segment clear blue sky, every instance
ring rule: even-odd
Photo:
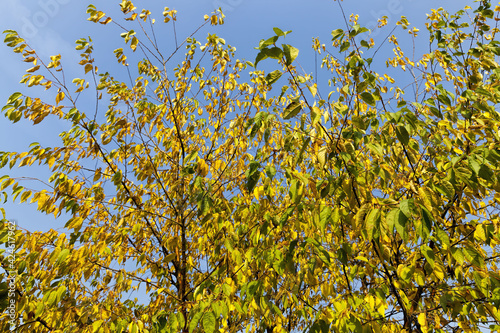
[[[148,7],[161,22],[161,14],[165,6],[178,10],[177,36],[181,40],[203,23],[203,16],[221,6],[226,15],[226,24],[221,27],[206,27],[198,33],[197,38],[202,39],[209,33],[216,33],[237,49],[237,57],[253,61],[257,52],[254,48],[260,40],[272,36],[272,27],[294,31],[287,38],[287,43],[300,49],[299,63],[312,74],[314,66],[314,54],[311,48],[312,38],[317,37],[328,46],[331,39],[330,34],[332,30],[346,27],[338,4],[332,0],[181,0],[170,1],[143,0],[134,2],[138,10]],[[0,16],[0,30],[16,29],[43,58],[60,53],[68,82],[75,77],[83,77],[82,67],[76,65],[80,58],[74,48],[74,41],[82,37],[93,36],[101,71],[115,72],[124,69],[116,66],[112,50],[122,46],[121,31],[111,26],[104,27],[87,21],[86,7],[92,3],[122,23],[118,0],[95,1],[69,0],[3,0]],[[441,6],[452,12],[468,4],[474,8],[474,1],[387,0],[350,0],[341,3],[347,16],[352,13],[360,14],[359,24],[370,28],[374,27],[378,18],[386,15],[389,19],[389,27],[372,35],[379,44],[403,14],[409,21],[421,29],[420,44],[416,47],[423,52],[427,47],[427,36],[423,24],[431,8]],[[29,122],[21,121],[13,126],[2,114],[0,118],[0,151],[27,150],[30,143],[36,141],[45,146],[60,146],[57,134],[65,129],[64,124],[56,121],[33,126]],[[25,70],[30,67],[8,48],[2,44],[0,48],[0,63],[2,75],[0,82],[0,99],[2,106],[13,92],[18,91],[34,96],[38,90],[28,89],[18,83]],[[65,220],[55,221],[53,217],[36,214],[36,207],[16,204],[10,200],[7,204],[1,204],[6,209],[8,219],[17,219],[20,226],[32,230],[44,230],[63,227]],[[5,168],[0,171],[0,175],[36,177],[46,181],[50,173],[39,168],[11,170]],[[172,48],[174,44],[171,25],[157,24],[156,36]],[[383,69],[384,57],[380,57],[379,72]],[[36,182],[29,182],[30,187],[41,188]],[[166,54],[172,52],[167,49]]]

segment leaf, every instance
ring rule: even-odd
[[[435,256],[434,252],[430,247],[426,245],[422,245],[420,248],[421,253],[423,254],[427,261],[431,266],[434,270],[435,264]]]
[[[389,232],[393,233],[396,223],[396,219],[399,218],[399,214],[400,210],[398,209],[393,209],[387,214],[386,218],[386,222],[389,229]]]
[[[282,76],[282,72],[280,70],[276,70],[272,72],[267,74],[266,78],[266,82],[270,85],[274,83]]]
[[[423,327],[427,327],[427,321],[426,314],[423,312],[419,314],[417,319],[420,326]]]
[[[327,160],[327,146],[323,147],[319,150],[317,158],[319,163],[322,169],[323,168],[324,168],[326,164]],[[324,197],[323,195],[322,193],[322,197]]]
[[[258,291],[259,287],[260,286],[259,281],[251,281],[247,286],[247,291],[246,293],[249,298],[253,298],[257,291]]]
[[[427,210],[431,211],[433,207],[432,199],[432,195],[430,191],[427,187],[423,186],[418,186],[418,189],[417,189],[419,196],[423,202]]]
[[[465,261],[464,251],[460,248],[452,247],[451,250],[452,255],[455,260],[462,266]]]
[[[302,107],[301,108],[301,103],[297,101],[298,102],[293,101],[295,102],[292,102],[285,108],[284,113],[283,119],[287,120],[295,116],[301,111]]]
[[[317,84],[315,83],[311,85],[309,85],[307,86],[313,97],[315,97],[317,93]],[[317,110],[321,115],[320,109],[316,107],[319,110]]]
[[[345,41],[341,44],[340,49],[339,51],[342,52],[346,51],[351,45],[349,41]]]
[[[258,63],[262,60],[269,58],[278,59],[278,60],[282,58],[283,54],[283,52],[280,48],[276,47],[271,47],[273,48],[264,48],[259,52],[257,56],[254,65],[256,69]]]
[[[452,200],[454,195],[455,195],[455,190],[453,186],[450,182],[445,179],[442,179],[438,182],[440,183],[435,184],[436,189],[441,193],[445,195],[449,200]]]
[[[421,228],[420,227],[419,233],[421,237],[424,242],[428,239],[432,229],[432,225],[433,219],[432,215],[426,208],[422,207],[421,206],[421,210],[422,220],[420,224]]]
[[[357,116],[353,116],[351,120],[354,126],[359,129],[364,130],[368,129],[367,128],[367,125],[363,120],[361,117]]]
[[[291,206],[286,209],[285,213],[282,214],[279,221],[279,225],[282,227],[283,227],[285,223],[286,223],[288,219],[293,213],[295,209],[295,206]]]
[[[479,174],[481,167],[481,165],[477,159],[472,156],[468,156],[468,161],[470,169],[477,175]]]
[[[324,206],[321,208],[320,217],[320,224],[322,231],[324,231],[329,221],[331,220],[332,210],[330,206]]]
[[[379,208],[375,208],[371,210],[366,219],[365,226],[368,238],[368,240],[377,239],[380,235],[380,222],[381,216]]]
[[[463,249],[463,252],[468,261],[473,265],[479,268],[483,268],[485,264],[484,259],[481,253],[473,247],[469,245]]]
[[[276,27],[274,27],[273,30],[275,32],[278,37],[285,36],[286,36],[286,34],[290,32],[291,31],[289,31],[285,33],[280,29]]]
[[[61,91],[61,92],[58,93],[56,97],[56,104],[59,104],[63,99],[64,101],[65,95],[65,93]]]
[[[47,305],[50,307],[56,304],[57,302],[57,294],[55,290],[54,291],[50,291],[48,295],[46,301],[47,299]]]
[[[450,245],[450,240],[446,231],[445,231],[440,228],[435,228],[435,234],[437,239],[440,243],[440,244],[443,249],[444,250],[448,250],[448,249]]]
[[[274,45],[278,39],[279,36],[274,36],[272,37],[271,37],[266,40],[264,40],[264,39],[260,41],[258,49],[262,50],[268,47],[269,46]]]
[[[215,331],[216,327],[216,319],[213,313],[214,312],[208,312],[206,313],[205,313],[202,319],[203,326],[204,330],[204,332],[211,333],[212,333]]]
[[[283,49],[286,60],[286,65],[288,66],[292,64],[292,63],[297,57],[299,53],[299,50],[292,46],[285,44],[283,44]]]
[[[258,182],[260,177],[260,173],[258,170],[261,164],[256,161],[252,161],[249,166],[249,168],[246,172],[247,182],[246,186],[249,193],[251,193]]]
[[[22,96],[22,93],[18,92],[14,93],[9,97],[9,98],[7,102],[7,104],[11,104],[13,103]]]
[[[407,241],[408,237],[408,232],[406,226],[408,219],[404,213],[399,209],[395,209],[393,215],[394,213],[394,221],[396,229],[396,230],[400,235],[403,240]]]
[[[400,276],[406,283],[410,282],[412,278],[415,271],[415,266],[411,265],[413,266],[407,267],[409,266],[404,266],[401,271]]]
[[[279,60],[281,59],[283,55],[283,51],[278,47],[273,47],[269,49],[265,49],[267,50],[266,52],[268,57],[273,59],[277,59]]]
[[[68,255],[69,255],[70,251],[69,249],[63,249],[59,254],[55,264],[57,266],[61,265],[62,261],[63,263],[64,261]]]
[[[276,169],[272,166],[266,166],[265,169],[266,175],[271,179],[273,179],[276,174]]]
[[[411,218],[414,205],[413,204],[413,199],[405,199],[400,202],[400,209],[407,218]]]
[[[396,126],[396,135],[398,139],[403,145],[407,146],[409,143],[409,134],[404,126],[400,125],[401,126]]]
[[[342,29],[339,29],[332,31],[331,36],[332,34],[332,41],[336,40],[337,39],[344,34],[344,31]]]
[[[362,92],[360,95],[361,99],[366,103],[371,106],[375,106],[376,104],[376,102],[374,96],[368,92]]]
[[[369,204],[363,204],[358,210],[355,216],[355,220],[354,218],[355,223],[355,227],[359,229],[363,228],[366,215],[367,215],[371,208]]]
[[[189,326],[188,328],[190,333],[191,333],[197,328],[198,324],[198,323],[203,315],[203,312],[200,311],[200,312],[195,313],[189,324]]]

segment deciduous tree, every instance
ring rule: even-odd
[[[254,63],[236,60],[233,48],[215,34],[201,42],[192,35],[179,44],[172,55],[165,55],[156,42],[150,11],[137,11],[130,1],[122,1],[121,10],[135,30],[117,24],[127,48],[114,50],[118,62],[130,78],[128,83],[98,69],[90,38],[76,41],[85,77],[65,82],[60,55],[45,61],[14,31],[6,31],[5,43],[32,65],[20,82],[55,92],[55,101],[46,102],[39,96],[13,93],[2,112],[14,123],[24,117],[43,127],[45,117],[56,117],[71,125],[61,136],[61,147],[46,147],[35,142],[27,152],[1,152],[1,166],[20,167],[43,164],[53,172],[44,190],[33,191],[20,180],[4,176],[0,188],[18,201],[37,203],[40,213],[71,216],[63,231],[36,232],[16,231],[18,332],[330,332],[431,332],[500,330],[499,217],[500,114],[497,110],[500,44],[497,37],[500,8],[484,0],[453,15],[440,8],[428,15],[429,53],[407,56],[395,34],[376,45],[353,14],[342,28],[333,31],[331,46],[314,39],[313,49],[324,56],[322,66],[329,76],[329,87],[316,82],[297,67],[298,49],[285,43],[287,33],[275,27],[273,36],[260,42]],[[395,56],[386,60],[387,73],[377,73],[374,64],[381,61],[378,50],[390,42]],[[92,5],[88,7],[89,20],[111,26],[116,22]],[[404,16],[397,24],[411,41],[421,37]],[[205,25],[223,24],[223,14],[219,11],[205,17]],[[95,105],[79,102],[79,94],[96,92]],[[164,22],[176,21],[176,11],[165,7]],[[186,54],[178,66],[170,65],[182,49]],[[268,73],[258,69],[263,62],[277,67]],[[8,228],[5,223],[0,239],[5,243]],[[5,332],[10,324],[4,319],[0,326]]]

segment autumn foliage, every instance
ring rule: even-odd
[[[500,115],[497,104],[500,98],[500,44],[497,38],[500,9],[486,0],[453,15],[440,8],[428,15],[429,53],[407,56],[394,35],[376,44],[354,15],[333,33],[328,45],[314,39],[313,48],[323,58],[321,67],[330,81],[318,83],[297,65],[299,50],[285,42],[287,33],[275,27],[273,36],[260,42],[254,63],[236,59],[235,50],[216,34],[199,41],[194,33],[179,43],[173,54],[165,54],[156,43],[153,29],[176,22],[176,11],[165,7],[162,22],[155,22],[148,10],[138,11],[130,1],[122,1],[121,8],[127,22],[120,24],[92,5],[88,7],[89,20],[120,32],[125,46],[115,51],[116,60],[131,79],[125,83],[99,68],[91,38],[77,40],[83,77],[66,83],[59,54],[43,60],[16,31],[5,31],[5,42],[31,66],[20,82],[30,87],[43,86],[51,95],[12,94],[1,112],[14,123],[23,118],[43,127],[45,118],[58,118],[69,124],[57,148],[34,143],[24,152],[0,152],[1,171],[41,164],[53,172],[44,189],[35,191],[19,179],[2,176],[0,190],[16,201],[36,204],[40,212],[67,219],[64,229],[36,232],[18,229],[15,233],[17,332],[435,332],[500,330],[499,212],[500,200]],[[6,271],[0,274],[1,331],[9,331]],[[373,70],[379,46],[394,51],[393,57],[385,60],[393,76]],[[426,38],[402,16],[397,28],[409,39]],[[219,10],[205,17],[204,29],[223,23],[224,15]],[[8,223],[1,224],[0,242],[7,244]],[[92,106],[77,97],[90,92],[96,96]],[[276,68],[268,74],[258,68],[264,62]],[[184,52],[183,61],[172,64]]]

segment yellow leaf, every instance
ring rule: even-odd
[[[92,70],[93,68],[94,67],[90,64],[86,64],[84,70],[85,68],[85,74]]]
[[[317,93],[317,85],[316,83],[311,86],[308,86],[309,89],[313,97],[315,97]]]
[[[51,157],[50,157],[47,164],[48,164],[49,168],[53,168],[52,167],[55,162],[55,158],[53,156]]]
[[[58,93],[56,97],[56,104],[59,104],[65,97],[65,93],[61,91],[61,92]]]
[[[478,225],[475,230],[474,233],[474,238],[484,242],[485,240],[486,242],[486,236],[485,231],[482,225]]]
[[[424,313],[420,313],[418,316],[418,321],[421,327],[426,328],[427,326],[426,314]]]
[[[38,70],[40,67],[38,64],[37,66],[30,68],[27,70],[26,71],[26,72],[31,73],[32,73]]]
[[[201,176],[205,177],[208,173],[208,166],[205,161],[206,160],[200,159],[198,161],[198,171]]]

